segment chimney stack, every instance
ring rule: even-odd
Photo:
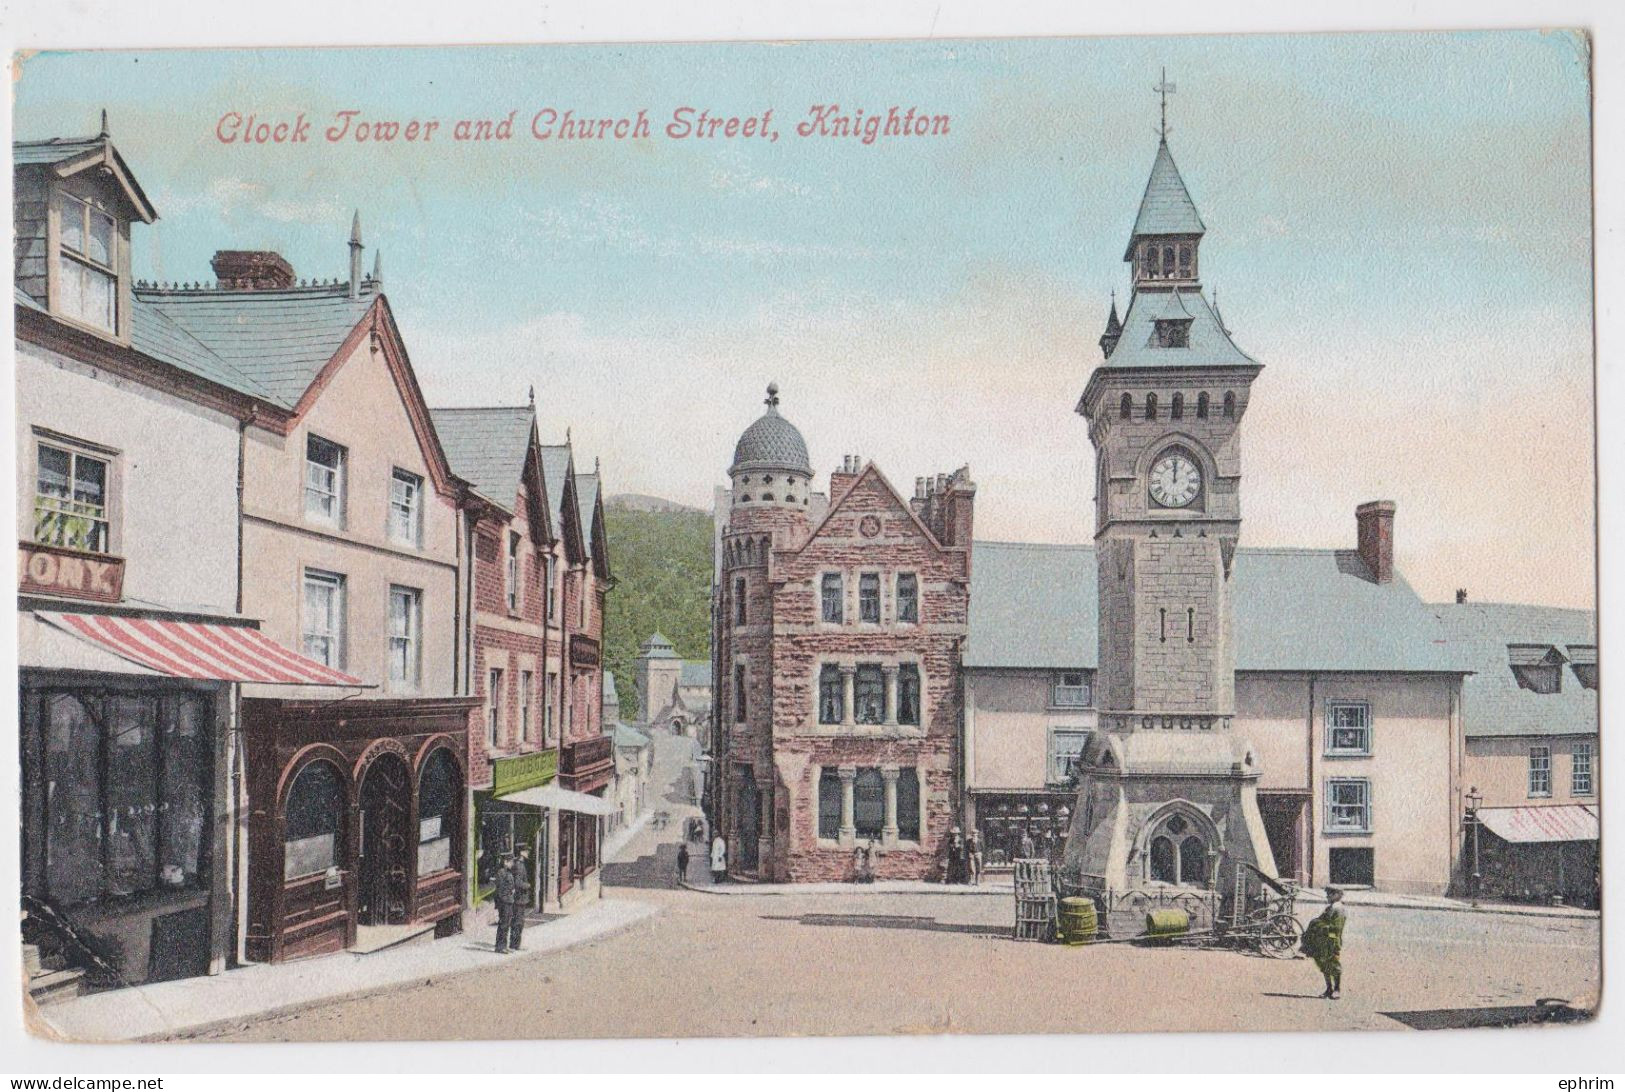
[[[290,264],[278,253],[267,251],[220,250],[216,252],[210,263],[222,290],[243,291],[290,288],[294,283],[294,272]]]
[[[1466,588],[1457,588],[1455,595],[1455,600],[1457,604],[1465,604],[1468,599],[1468,593]]]
[[[861,458],[856,455],[844,455],[841,468],[830,475],[829,492],[831,504],[835,503],[850,487],[860,472],[861,468]]]
[[[1366,565],[1375,583],[1384,584],[1391,582],[1393,575],[1393,526],[1396,507],[1395,502],[1378,500],[1362,504],[1356,508],[1358,553]]]

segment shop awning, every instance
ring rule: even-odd
[[[118,615],[82,614],[36,611],[34,616],[72,636],[136,664],[171,677],[204,680],[310,686],[364,687],[361,680],[291,651],[249,626]]]
[[[1522,844],[1583,841],[1598,841],[1599,825],[1596,809],[1585,805],[1552,805],[1548,806],[1523,806],[1479,809],[1477,815],[1486,828],[1507,842]]]
[[[600,797],[564,789],[552,784],[510,794],[501,798],[501,802],[509,804],[515,803],[600,816],[615,814],[617,809],[613,803]]]

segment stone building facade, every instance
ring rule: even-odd
[[[717,745],[713,820],[729,841],[731,871],[763,880],[802,882],[879,878],[939,878],[946,837],[955,821],[960,703],[958,661],[968,619],[971,531],[975,488],[966,469],[917,481],[912,500],[900,497],[876,466],[849,456],[830,478],[828,511],[813,524],[810,463],[801,434],[779,414],[776,388],[770,387],[766,413],[741,436],[730,471],[732,484],[717,587]]]

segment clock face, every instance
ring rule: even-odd
[[[1180,452],[1171,452],[1159,458],[1152,468],[1149,481],[1149,489],[1152,500],[1163,507],[1180,508],[1189,505],[1200,493],[1202,481],[1200,469],[1190,457]]]

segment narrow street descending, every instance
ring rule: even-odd
[[[656,734],[656,809],[671,814],[664,828],[647,823],[606,867],[605,896],[656,903],[660,913],[632,928],[531,963],[507,965],[399,992],[328,1004],[205,1038],[272,1041],[411,1038],[684,1037],[827,1034],[832,1035],[1262,1029],[1399,1029],[1404,1025],[1383,1013],[1526,1005],[1543,996],[1587,1003],[1598,991],[1598,929],[1596,919],[1351,906],[1342,1001],[1320,1000],[1320,978],[1306,959],[1276,960],[1230,951],[1106,944],[1078,948],[1013,942],[1011,893],[954,888],[927,894],[875,891],[829,894],[715,892],[677,888],[674,869],[685,818],[698,814],[689,794],[690,740]],[[690,875],[698,885],[706,869],[697,843]],[[941,988],[945,974],[957,985],[950,994]]]

